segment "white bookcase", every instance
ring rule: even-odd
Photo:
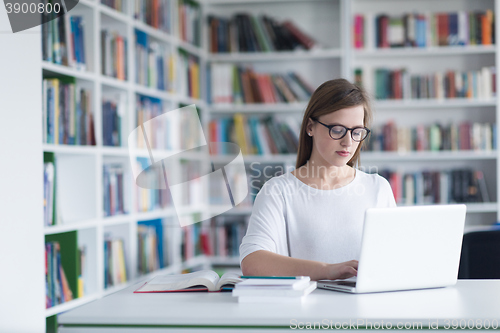
[[[498,45],[434,46],[419,48],[376,48],[374,44],[375,32],[366,38],[372,39],[364,49],[356,49],[352,41],[349,47],[348,67],[349,79],[354,80],[354,70],[359,67],[369,71],[378,68],[407,68],[410,73],[429,73],[448,70],[461,70],[465,71],[478,70],[484,66],[498,66]],[[416,170],[449,170],[455,168],[470,167],[484,172],[491,202],[467,204],[468,208],[466,223],[466,229],[472,230],[493,224],[498,220],[499,209],[498,204],[499,173],[498,164],[498,151],[440,151],[436,152],[365,152],[362,156],[362,166],[374,166],[380,169],[384,168],[406,172]],[[478,99],[455,98],[451,99],[409,99],[374,101],[375,117],[374,126],[378,126],[392,120],[398,125],[405,126],[439,123],[444,124],[468,120],[473,122],[494,123],[498,129],[499,107],[498,94],[494,97]],[[374,1],[357,0],[346,2],[349,23],[349,27],[353,27],[355,14],[361,14],[368,18],[372,18],[371,24],[375,25],[374,18],[377,14],[396,16],[408,13],[443,13],[463,11],[467,12],[491,10],[497,15],[499,2],[494,0],[488,1],[469,1],[465,0],[441,1],[398,1],[388,0]],[[494,34],[498,35],[498,23]],[[497,87],[499,82],[497,75],[496,82]]]
[[[61,75],[75,77],[78,85],[86,87],[91,93],[97,146],[75,146],[43,144],[42,150],[56,155],[64,224],[42,228],[44,236],[77,230],[79,244],[87,245],[87,265],[86,296],[45,310],[46,317],[60,313],[118,290],[134,282],[151,277],[155,272],[140,277],[137,271],[137,221],[164,218],[167,225],[178,225],[174,208],[143,212],[137,209],[137,192],[132,173],[125,136],[136,127],[136,99],[139,94],[161,99],[167,111],[175,109],[181,104],[195,104],[201,111],[202,123],[208,140],[208,120],[220,117],[226,117],[238,112],[248,115],[291,114],[301,117],[306,107],[305,103],[284,104],[210,105],[206,103],[206,68],[215,63],[230,63],[251,65],[256,72],[275,72],[297,71],[314,87],[329,79],[343,77],[354,80],[353,70],[359,66],[375,67],[379,66],[406,67],[416,70],[436,71],[444,67],[455,69],[478,69],[482,66],[495,66],[500,62],[498,46],[416,48],[356,50],[353,46],[352,20],[355,13],[376,13],[398,14],[432,8],[433,12],[443,11],[491,9],[498,14],[499,0],[446,0],[442,1],[390,0],[311,0],[307,1],[291,0],[209,0],[201,1],[201,48],[191,45],[179,39],[177,15],[173,14],[173,32],[169,34],[153,28],[133,18],[133,1],[127,2],[123,14],[103,5],[98,1],[80,0],[78,6],[68,14],[84,16],[85,22],[87,70],[81,71],[42,60],[40,72],[44,75]],[[279,19],[290,19],[319,42],[324,48],[308,51],[228,54],[212,54],[208,53],[207,18],[210,14],[229,17],[238,11],[257,15],[263,13]],[[492,203],[468,204],[467,227],[474,228],[491,225],[499,218],[498,193],[500,182],[497,151],[487,152],[460,151],[456,152],[366,152],[362,154],[363,166],[398,168],[405,170],[419,170],[431,166],[437,169],[445,169],[459,166],[470,166],[484,170]],[[201,100],[187,97],[185,85],[187,81],[178,76],[173,91],[168,92],[142,86],[135,82],[135,28],[143,31],[153,40],[175,53],[181,48],[200,59]],[[401,124],[470,119],[474,121],[497,122],[499,118],[498,93],[495,98],[484,100],[420,100],[378,101],[374,103],[376,125],[392,119]],[[105,28],[117,31],[128,39],[128,78],[124,81],[101,75],[100,31]],[[103,164],[119,162],[124,165],[127,177],[126,206],[129,214],[110,217],[103,216]],[[123,120],[123,147],[104,147],[102,141],[102,98],[119,93],[125,95],[127,102],[126,116]],[[104,289],[104,240],[107,233],[124,240],[128,269],[129,283]],[[161,272],[178,272],[186,268],[239,264],[236,258],[198,256],[186,262],[175,261]],[[244,156],[245,162],[295,164],[295,154],[265,156]],[[207,206],[177,208],[178,214],[208,213]],[[247,216],[252,212],[250,207],[237,207],[226,213]],[[217,156],[212,159],[217,163],[227,163],[227,156]],[[177,1],[171,1],[173,13],[177,13]],[[148,157],[147,151],[138,151],[137,156]],[[33,251],[40,251],[38,244],[33,246]],[[500,30],[496,24],[496,36],[500,36]],[[41,80],[41,74],[31,73]],[[191,160],[199,159],[195,154]]]
[[[178,57],[179,48],[200,58],[200,74],[204,73],[205,52],[200,48],[179,39],[177,15],[172,14],[172,33],[168,34],[152,27],[134,18],[134,1],[125,1],[124,12],[119,12],[96,1],[82,0],[68,15],[83,16],[85,27],[85,42],[87,69],[83,71],[42,60],[41,69],[44,77],[70,76],[76,78],[76,87],[85,87],[91,94],[96,146],[82,146],[43,144],[43,151],[53,153],[56,157],[58,202],[62,224],[43,227],[44,236],[77,231],[79,246],[84,244],[86,251],[85,296],[45,309],[45,316],[49,317],[109,294],[159,273],[179,273],[185,269],[210,267],[210,260],[201,254],[184,262],[180,261],[181,230],[176,216],[195,214],[206,216],[207,208],[203,205],[164,208],[144,212],[137,206],[138,194],[129,156],[149,158],[147,149],[129,151],[127,147],[128,134],[137,128],[136,103],[140,95],[161,100],[165,111],[177,109],[182,105],[195,104],[201,114],[203,125],[208,117],[206,104],[203,100],[189,97],[187,91],[187,81],[178,62],[176,68],[176,79],[171,91],[165,91],[141,85],[136,83],[135,52],[135,29],[145,32],[150,40],[158,43]],[[141,276],[138,271],[138,257],[137,226],[139,221],[164,218],[164,231],[175,242],[164,245],[170,257],[171,264],[161,270]],[[117,32],[127,40],[127,80],[121,80],[101,74],[101,29]],[[124,173],[124,201],[127,214],[106,217],[103,211],[103,166],[110,163],[121,163]],[[127,271],[127,283],[105,287],[104,276],[104,242],[107,236],[123,239]],[[103,146],[102,103],[104,98],[115,98],[118,94],[124,99],[125,112],[121,120],[121,147]],[[177,1],[170,1],[171,13],[178,13]],[[202,157],[194,153],[181,158],[194,161]],[[177,157],[178,163],[170,163],[179,169],[172,172],[180,173],[181,164]],[[228,258],[217,258],[220,263],[228,262]],[[202,195],[207,196],[206,190]]]

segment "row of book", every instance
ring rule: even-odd
[[[211,65],[209,73],[208,94],[210,103],[217,104],[228,104],[232,103],[236,104],[263,103],[284,103],[303,102],[308,101],[314,90],[311,85],[304,80],[301,75],[295,72],[290,72],[282,74],[278,73],[257,73],[252,68],[220,63],[215,63]]]
[[[164,32],[171,34],[173,30],[172,28],[173,24],[173,0],[135,0],[134,7],[134,18],[151,26]]]
[[[204,243],[205,247],[204,250],[204,254],[209,256],[226,257],[239,257],[239,247],[247,229],[247,217],[237,217],[229,215],[221,216],[223,215],[211,219],[210,226],[206,225],[201,227],[203,230],[202,235],[206,235],[207,240]]]
[[[121,214],[127,214],[127,210],[125,200],[125,190],[124,169],[122,165],[114,163],[112,164],[103,164],[103,204],[104,216],[111,216]]]
[[[68,301],[73,300],[74,297],[69,285],[61,260],[61,250],[59,242],[45,242],[45,272],[46,294],[46,309]]]
[[[298,146],[298,135],[300,132],[300,126],[299,119],[293,116],[279,117],[267,117],[261,118],[254,116],[248,117],[240,113],[236,113],[232,118],[222,118],[211,120],[209,124],[210,142],[233,142],[238,144],[244,155],[292,154],[297,152]],[[223,146],[220,151],[216,148],[212,153],[219,154],[227,154]]]
[[[237,52],[265,52],[286,51],[298,49],[310,49],[316,46],[316,41],[290,20],[279,22],[275,19],[266,15],[255,16],[247,13],[238,13],[230,18],[211,15],[208,16],[208,24],[210,52],[214,53]]]
[[[125,12],[125,8],[124,3],[126,0],[101,0],[101,4],[105,5],[116,10],[120,12]]]
[[[139,274],[146,274],[155,271],[164,267],[164,250],[163,241],[164,237],[163,232],[163,226],[161,218],[156,220],[144,221],[140,221],[137,226],[138,244],[138,270]]]
[[[185,96],[190,97],[196,99],[201,99],[201,87],[200,60],[198,57],[191,54],[182,49],[179,49],[179,84],[178,91],[181,96]]]
[[[43,60],[57,64],[71,67],[80,70],[87,70],[86,57],[85,38],[84,34],[85,26],[83,17],[79,16],[65,15],[56,17],[54,12],[45,17],[42,26],[42,54]],[[54,15],[53,19],[50,15]]]
[[[111,99],[105,98],[102,103],[102,130],[103,146],[113,146],[118,147],[122,145],[122,118],[126,113],[126,94],[120,94],[115,98]]]
[[[490,45],[495,43],[495,21],[492,9],[488,9],[484,11],[466,11],[431,13],[406,13],[402,15],[392,15],[382,14],[374,16],[370,14],[355,14],[353,21],[353,29],[354,47],[359,49],[372,47],[383,48],[406,47],[423,47],[469,45]],[[370,45],[370,38],[374,38],[374,45]]]
[[[171,50],[166,47],[166,46],[155,41],[151,41],[149,35],[142,31],[135,29],[135,45],[136,61],[135,65],[136,75],[136,83],[159,90],[166,91],[172,91],[174,88],[174,82],[176,78],[175,72],[176,64],[176,57]]]
[[[45,78],[43,81],[43,89],[42,93],[43,99],[42,115],[43,129],[43,142],[53,144],[86,145],[96,145],[95,138],[91,92],[84,88],[77,87],[75,78],[69,77],[61,77],[57,78]]]
[[[178,0],[178,12],[179,34],[179,38],[184,41],[197,46],[201,45],[200,31],[201,27],[201,12],[200,5],[196,2],[192,0]]]
[[[121,35],[117,32],[113,32],[106,30],[101,30],[101,70],[102,74],[108,76],[116,78],[120,80],[127,80],[128,76],[128,65],[127,46],[128,42],[126,37]]]
[[[449,150],[453,151],[462,150],[489,151],[496,150],[497,125],[493,123],[473,123],[469,121],[445,125],[440,124],[424,125],[420,125],[413,127],[400,127],[391,121],[379,127],[373,128],[370,138],[366,144],[365,149],[371,151],[397,151],[401,152],[414,151],[438,151]]]
[[[181,150],[199,146],[202,141],[201,134],[199,131],[199,119],[191,117],[189,113],[185,112],[177,113],[173,112],[166,117],[157,117],[167,112],[164,103],[159,99],[140,95],[137,99],[137,126],[147,123],[148,144],[147,146],[143,136],[137,136],[137,148],[146,150],[148,145],[151,149],[174,150]],[[153,121],[149,120],[156,119]]]
[[[397,203],[406,205],[433,204],[464,203],[490,202],[486,181],[482,170],[463,169],[441,170],[431,170],[405,173],[392,170],[383,170],[378,173],[388,180],[392,189]]]
[[[125,248],[123,239],[119,238],[113,238],[108,235],[105,235],[106,238],[104,242],[104,287],[106,288],[119,285],[128,281],[127,276],[128,276],[127,271],[128,271]]]
[[[164,209],[172,205],[172,198],[168,189],[161,189],[162,182],[165,182],[163,175],[158,173],[158,169],[148,169],[151,163],[148,158],[137,158],[136,166],[137,170],[144,170],[143,182],[147,182],[148,183],[143,183],[141,187],[137,186],[136,187],[137,202],[136,203],[138,212],[144,212],[162,209]]]
[[[456,71],[450,70],[442,72],[423,74],[412,74],[406,68],[398,69],[376,68],[373,73],[368,70],[356,69],[355,76],[356,83],[360,84],[370,90],[373,82],[375,86],[373,89],[376,99],[382,100],[389,99],[443,99],[454,98],[487,99],[496,96],[496,67],[483,67],[479,70],[475,71]],[[374,75],[372,82],[371,75]]]

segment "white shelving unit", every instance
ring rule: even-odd
[[[434,13],[441,12],[484,10],[491,9],[496,13],[499,6],[498,0],[489,0],[478,2],[467,0],[441,1],[437,3],[429,0],[424,2],[387,0],[376,1],[368,0],[357,0],[307,1],[307,5],[296,1],[270,1],[206,0],[207,13],[228,17],[232,14],[243,12],[255,15],[268,12],[279,19],[289,18],[325,45],[324,49],[305,51],[257,53],[232,53],[208,54],[207,66],[213,63],[249,64],[257,71],[285,71],[290,69],[289,57],[293,57],[293,69],[298,71],[315,86],[323,82],[309,66],[309,62],[329,74],[329,79],[342,76],[354,81],[354,69],[360,66],[397,68],[406,67],[416,72],[430,72],[450,68],[456,70],[477,70],[484,66],[496,66],[500,58],[497,45],[448,46],[418,48],[379,48],[354,49],[352,30],[354,14],[367,13],[373,17],[378,14],[401,15],[405,13],[426,11]],[[436,151],[410,152],[365,152],[361,154],[362,167],[390,168],[400,170],[421,170],[432,167],[439,170],[470,166],[485,172],[490,197],[493,202],[468,204],[467,225],[471,227],[492,225],[498,218],[499,208],[497,201],[500,176],[498,169],[498,151]],[[484,99],[455,98],[451,99],[391,100],[373,100],[375,115],[375,126],[391,120],[407,125],[412,124],[468,120],[480,122],[497,122],[499,118],[498,93],[496,97]],[[293,114],[301,118],[307,103],[274,104],[208,105],[212,118],[230,116],[236,113],[241,113],[249,116],[275,114]],[[245,163],[283,163],[287,165],[295,165],[295,154],[285,155],[244,155]],[[312,22],[307,22],[307,17],[320,11],[330,13],[329,22],[336,21],[341,24],[328,26],[319,16]],[[245,208],[232,210],[228,213],[250,214],[251,210]],[[217,156],[212,159],[218,163],[224,163],[230,159],[224,156]],[[317,63],[320,58],[326,63]],[[325,43],[323,37],[331,39]],[[496,26],[496,36],[500,29]]]
[[[178,273],[186,269],[210,267],[210,258],[200,255],[181,263],[178,258],[165,268],[146,275],[139,275],[137,267],[138,246],[137,241],[137,223],[144,220],[167,219],[165,233],[180,233],[180,227],[176,217],[185,215],[198,214],[206,216],[207,208],[202,205],[166,208],[143,212],[137,208],[137,187],[132,175],[129,156],[150,158],[150,154],[146,149],[132,150],[127,149],[127,137],[136,127],[136,101],[139,95],[160,99],[167,111],[178,109],[180,104],[194,104],[201,112],[201,119],[206,122],[208,116],[205,101],[188,96],[182,84],[187,84],[187,80],[181,80],[181,69],[177,67],[177,78],[172,91],[164,91],[138,84],[135,77],[135,29],[139,30],[147,34],[149,38],[175,52],[181,49],[200,58],[200,73],[204,73],[205,50],[179,39],[177,16],[172,14],[172,34],[168,34],[133,18],[133,1],[126,2],[125,13],[119,12],[96,1],[83,0],[67,15],[83,15],[85,23],[87,70],[83,71],[41,60],[41,70],[44,77],[68,76],[76,78],[77,84],[83,84],[91,93],[96,142],[96,146],[79,146],[46,144],[42,144],[43,152],[53,152],[56,157],[58,190],[68,194],[61,202],[63,224],[43,227],[44,236],[74,231],[78,231],[78,244],[86,246],[87,258],[86,295],[80,298],[46,309],[45,316],[49,317],[117,291],[141,280],[149,279],[156,274]],[[127,80],[121,80],[101,74],[101,29],[118,32],[127,39]],[[107,163],[121,163],[125,171],[125,182],[128,189],[124,194],[128,213],[108,217],[103,214],[103,166]],[[122,120],[122,147],[103,146],[102,131],[102,99],[117,92],[127,97],[126,113]],[[123,239],[127,264],[128,282],[104,288],[104,242],[106,234]],[[182,160],[199,161],[203,157],[196,153],[182,153]],[[181,245],[179,238],[174,244],[166,244],[169,253]],[[152,149],[154,156],[176,153],[171,151],[164,151]],[[178,14],[177,2],[173,0],[171,11]],[[171,157],[177,160],[177,167],[181,167],[179,157]]]
[[[478,70],[483,66],[498,66],[499,58],[498,45],[445,46],[418,48],[407,47],[397,48],[376,48],[373,41],[367,43],[365,49],[355,49],[353,41],[350,46],[349,79],[354,80],[354,68],[408,68],[410,72],[423,73],[448,70]],[[498,165],[498,151],[440,151],[438,152],[366,152],[361,156],[363,165],[402,170],[451,169],[458,167],[470,167],[483,170],[492,202],[468,204],[467,229],[487,227],[499,219],[498,193],[500,176]],[[392,121],[403,126],[438,123],[448,123],[466,120],[495,123],[498,129],[499,111],[499,93],[495,97],[487,99],[477,99],[455,98],[451,99],[393,100],[375,101],[374,106],[376,112],[374,126]],[[355,14],[362,14],[369,18],[373,18],[378,14],[398,16],[407,13],[443,13],[463,11],[483,11],[490,9],[497,15],[500,2],[496,0],[482,1],[478,2],[465,0],[436,2],[432,1],[400,1],[386,0],[376,1],[356,0],[347,3],[349,15],[349,27],[353,26]],[[497,23],[494,32],[498,36],[499,27]],[[364,24],[375,24],[374,20]],[[498,76],[495,84],[498,86]]]

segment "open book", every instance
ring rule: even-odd
[[[226,273],[219,278],[219,275],[215,272],[211,270],[203,270],[191,273],[172,275],[163,275],[157,276],[139,288],[134,293],[174,292],[205,291],[221,291],[225,290],[229,291],[233,289],[234,285],[239,282],[243,281],[238,273]]]

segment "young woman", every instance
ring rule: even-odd
[[[378,174],[368,174],[355,168],[359,163],[361,145],[370,132],[368,128],[372,115],[367,96],[363,90],[343,79],[334,79],[326,82],[319,86],[313,94],[306,109],[299,136],[299,149],[295,171],[273,178],[266,182],[256,197],[247,232],[240,247],[241,267],[244,275],[309,276],[314,280],[327,279],[344,279],[357,275],[357,269],[365,210],[372,207],[392,207],[397,206],[389,183]]]

